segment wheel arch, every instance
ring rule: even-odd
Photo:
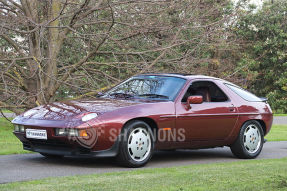
[[[158,126],[155,120],[151,118],[147,117],[136,117],[138,118],[134,118],[130,119],[124,123],[121,130],[121,135],[124,131],[124,129],[127,124],[133,121],[140,120],[138,121],[142,121],[148,124],[151,128],[152,133],[153,137],[154,142],[155,141],[157,140]]]
[[[158,130],[158,126],[154,119],[147,117],[136,117],[138,118],[134,118],[130,119],[124,123],[122,128],[123,130],[126,125],[127,124],[132,121],[138,120],[143,121],[149,125],[152,129],[152,130],[156,129],[154,130]]]
[[[246,120],[242,125],[246,123],[247,122],[251,121],[255,121],[259,122],[259,123],[262,127],[262,129],[265,137],[266,133],[266,126],[265,122],[261,119],[248,119],[250,120]]]
[[[264,121],[260,119],[254,119],[257,121],[261,124],[264,134],[265,137],[266,134],[266,125]]]

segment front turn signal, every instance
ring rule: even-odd
[[[85,130],[80,130],[80,134],[79,132],[80,137],[87,137],[88,135],[87,131]]]

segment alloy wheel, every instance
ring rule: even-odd
[[[251,124],[245,129],[243,139],[244,146],[247,151],[247,152],[252,153],[256,153],[260,147],[261,143],[261,134],[257,126],[253,124]]]
[[[131,158],[135,161],[139,162],[145,160],[149,155],[151,151],[151,137],[149,132],[145,128],[139,127],[137,128],[135,128],[130,134],[128,140],[128,152]]]

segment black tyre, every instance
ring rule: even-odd
[[[64,156],[62,155],[56,155],[52,154],[40,153],[42,156],[49,158],[61,158]]]
[[[145,165],[150,159],[153,153],[154,147],[154,140],[152,132],[150,126],[146,123],[142,121],[137,120],[133,121],[132,121],[125,125],[124,129],[122,131],[121,138],[120,136],[119,153],[117,159],[121,165],[128,167],[140,167]]]
[[[235,142],[230,146],[232,153],[239,158],[245,159],[249,159],[256,158],[260,153],[263,147],[264,139],[264,135],[263,130],[261,125],[258,121],[254,120],[252,120],[245,123],[244,123]]]

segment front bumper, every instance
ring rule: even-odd
[[[23,135],[14,132],[15,136],[17,136],[23,144],[23,149],[31,151],[36,152],[47,154],[58,155],[67,156],[71,156],[92,157],[98,157],[96,158],[105,157],[115,157],[118,153],[119,143],[118,138],[115,142],[111,148],[105,150],[95,151],[92,150],[76,144],[69,143],[59,140],[53,139],[43,140],[31,139],[23,138]]]

